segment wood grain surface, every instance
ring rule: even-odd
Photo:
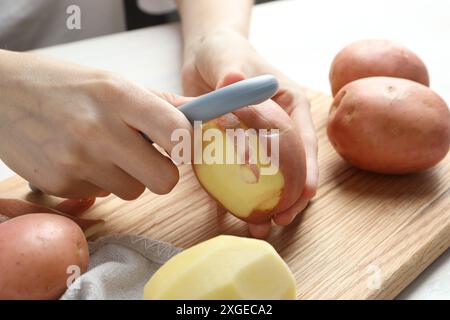
[[[338,156],[328,141],[326,134],[326,119],[331,99],[323,94],[310,91],[308,95],[311,101],[314,121],[318,132],[320,177],[318,193],[307,209],[288,227],[275,227],[268,241],[274,246],[290,267],[297,279],[298,299],[392,299],[425,269],[434,260],[450,246],[450,165],[448,156],[436,167],[423,173],[401,176],[386,176],[364,172],[351,167]],[[124,202],[112,196],[98,200],[96,204],[84,217],[105,219],[106,223],[95,237],[117,233],[142,234],[155,239],[166,241],[185,248],[220,234],[248,236],[246,224],[228,214],[223,214],[197,183],[190,166],[182,166],[180,182],[169,195],[159,196],[146,192],[140,199],[130,202]],[[0,196],[20,198],[43,203],[56,200],[46,196],[38,196],[29,192],[26,182],[18,177],[13,177],[0,183]]]

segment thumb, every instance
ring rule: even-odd
[[[241,71],[230,71],[223,74],[225,75],[222,76],[217,84],[216,89],[218,89],[229,85],[246,79],[246,78],[245,74]]]
[[[217,57],[213,59],[209,57],[203,61],[206,63],[201,64],[198,71],[201,71],[202,76],[208,85],[212,89],[217,89],[245,79],[249,76],[246,71],[245,66],[239,58],[240,57],[230,56],[226,57],[225,56],[221,57]]]
[[[178,95],[173,93],[165,92],[160,92],[152,90],[149,90],[153,93],[160,98],[166,101],[170,104],[176,107],[179,107],[194,99],[194,97],[187,97]]]

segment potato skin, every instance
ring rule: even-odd
[[[279,169],[283,174],[285,181],[280,200],[276,206],[270,210],[263,211],[255,209],[246,217],[235,216],[242,220],[251,223],[262,223],[270,221],[272,217],[289,209],[297,201],[303,190],[306,180],[306,157],[302,141],[293,123],[286,112],[276,103],[272,100],[268,100],[258,105],[245,107],[211,121],[221,128],[226,129],[248,128],[257,129],[278,129],[280,133],[279,142]],[[219,202],[202,183],[197,172],[196,165],[193,164],[194,171],[198,180],[208,194]]]
[[[251,223],[261,223],[269,221],[272,217],[289,209],[297,201],[301,194],[305,185],[306,179],[306,156],[303,143],[293,123],[287,114],[278,104],[271,100],[255,106],[251,106],[237,110],[234,113],[245,126],[258,130],[261,129],[279,129],[281,135],[279,139],[279,169],[283,174],[285,182],[281,198],[276,207],[269,211],[258,211],[256,210],[244,220]]]
[[[427,87],[409,80],[385,77],[372,77],[354,81],[342,88],[336,96],[330,110],[327,128],[328,137],[337,152],[346,160],[356,167],[370,171],[389,174],[404,174],[424,170],[433,166],[443,159],[448,152],[450,143],[450,114],[448,106],[437,94]]]
[[[343,87],[347,84],[355,80],[368,77],[383,76],[401,78],[407,79],[429,86],[429,77],[427,69],[424,63],[415,53],[401,45],[387,40],[375,39],[359,40],[351,44],[340,51],[335,58],[331,66],[329,76],[333,97]]]
[[[79,226],[68,218],[52,214],[43,214],[37,213],[17,217],[0,224],[0,299],[58,299],[66,289],[66,281],[71,274],[66,273],[68,267],[72,265],[79,265],[81,273],[85,272],[89,263],[88,246],[83,233]]]

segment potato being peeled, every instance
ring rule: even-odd
[[[46,214],[34,213],[17,217],[0,224],[0,299],[58,299],[67,288],[67,282],[69,277],[77,272],[83,273],[87,270],[89,259],[88,246],[83,232],[76,223],[65,217],[53,214]]]
[[[375,39],[368,39],[354,42],[340,51],[335,58],[332,64],[329,75],[333,96],[345,85],[355,80],[368,77],[383,76],[408,79],[422,84],[428,87],[429,83],[429,77],[427,69],[424,63],[415,53],[401,45],[387,40]]]
[[[270,221],[273,216],[286,210],[295,203],[301,194],[305,183],[306,174],[304,149],[298,133],[292,121],[284,110],[271,99],[259,105],[247,107],[213,120],[203,125],[202,161],[193,165],[194,170],[199,181],[206,191],[231,213],[244,221],[256,223]],[[221,154],[213,161],[207,161],[208,154],[216,155]],[[245,139],[238,140],[239,133],[245,135]]]
[[[448,152],[450,143],[450,113],[448,107],[441,97],[425,86],[409,80],[385,77],[372,77],[354,81],[342,88],[336,96],[330,110],[327,129],[329,139],[336,150],[342,157],[356,167],[370,171],[389,174],[403,174],[415,172],[427,169],[435,165],[445,157]]]

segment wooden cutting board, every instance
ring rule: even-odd
[[[285,260],[295,275],[299,299],[392,299],[450,246],[450,165],[448,157],[436,167],[426,172],[405,176],[387,176],[368,173],[352,168],[337,155],[326,137],[326,120],[331,98],[319,93],[307,92],[312,104],[313,117],[318,131],[320,178],[318,193],[307,209],[288,227],[276,227],[268,240]],[[185,248],[220,234],[248,236],[246,224],[231,216],[220,213],[216,205],[199,186],[189,165],[181,169],[181,181],[169,195],[157,196],[147,192],[137,201],[125,202],[113,197],[98,200],[97,204],[85,216],[91,218],[103,218],[107,222],[96,236],[117,233],[142,234],[155,239],[166,241]],[[0,196],[22,198],[42,202],[50,201],[29,193],[26,182],[17,176],[0,183]]]

